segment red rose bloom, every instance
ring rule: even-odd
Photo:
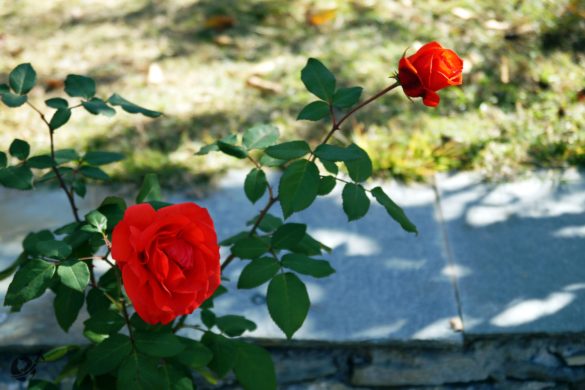
[[[217,238],[212,219],[206,209],[200,207],[193,203],[183,203],[162,208],[156,212],[150,204],[141,204],[129,207],[113,231],[112,244],[112,255],[121,270],[123,282],[126,292],[139,316],[149,324],[168,323],[178,316],[191,313],[213,294],[220,283],[220,262]]]
[[[403,56],[399,62],[398,79],[406,95],[410,97],[423,97],[423,103],[427,106],[436,107],[439,103],[440,99],[436,91],[449,86],[458,85],[462,85],[462,74],[463,62],[454,51],[443,48],[438,42],[432,42],[422,46],[414,55],[407,57]]]

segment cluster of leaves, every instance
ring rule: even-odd
[[[121,160],[124,156],[118,153],[99,151],[89,151],[82,155],[72,149],[53,150],[49,153],[30,156],[30,146],[26,141],[17,139],[10,145],[9,154],[16,159],[14,164],[9,165],[8,157],[5,152],[0,152],[0,184],[8,188],[24,190],[32,189],[34,176],[32,169],[45,170],[52,169],[36,181],[41,182],[55,179],[58,174],[65,180],[71,190],[81,197],[85,196],[87,179],[96,180],[109,180],[108,175],[99,167]],[[106,101],[96,97],[96,82],[91,78],[78,75],[67,75],[64,84],[64,91],[68,96],[80,100],[72,106],[67,99],[58,97],[45,100],[45,106],[54,111],[49,120],[41,113],[41,117],[49,129],[51,135],[70,120],[74,109],[82,107],[88,112],[95,115],[113,116],[116,112],[114,106],[118,106],[128,113],[140,114],[153,118],[160,116],[160,112],[146,109],[130,102],[117,94],[113,94]],[[28,95],[37,82],[37,75],[31,64],[20,64],[10,72],[7,84],[0,84],[0,98],[5,105],[12,108],[28,104],[40,113],[40,111],[30,103]]]
[[[66,95],[82,100],[73,106],[64,98],[52,98],[44,103],[55,112],[49,121],[27,98],[36,81],[36,74],[30,64],[22,64],[10,72],[9,83],[0,85],[0,98],[9,108],[29,104],[47,125],[51,143],[50,153],[30,157],[30,145],[22,140],[14,140],[7,153],[0,153],[0,185],[27,191],[36,183],[57,179],[68,198],[75,218],[74,222],[53,231],[45,230],[28,234],[24,241],[22,253],[10,267],[0,273],[0,280],[15,274],[3,302],[17,312],[24,303],[41,296],[47,290],[53,291],[55,316],[62,329],[68,332],[85,306],[87,318],[83,323],[83,333],[89,342],[86,346],[65,345],[44,353],[43,360],[48,362],[67,357],[67,363],[54,382],[31,380],[28,388],[53,389],[65,377],[75,377],[75,388],[192,389],[194,372],[213,383],[232,372],[245,389],[271,390],[276,388],[275,368],[269,353],[261,347],[241,340],[243,333],[257,329],[254,322],[240,315],[217,315],[213,301],[228,290],[223,285],[199,308],[200,324],[186,324],[185,316],[168,325],[148,325],[130,311],[131,305],[124,291],[119,270],[109,259],[112,230],[122,218],[127,207],[124,198],[108,197],[94,210],[80,219],[75,204],[75,196],[85,197],[87,180],[107,180],[109,176],[99,167],[124,158],[118,153],[89,151],[82,155],[71,149],[55,150],[53,134],[70,119],[73,109],[80,107],[95,115],[113,116],[116,105],[129,112],[156,118],[160,113],[140,107],[115,94],[106,100],[96,97],[95,81],[85,76],[69,75],[65,81]],[[248,262],[239,276],[237,287],[242,290],[266,286],[267,311],[289,340],[300,329],[308,314],[311,305],[304,278],[324,278],[336,272],[328,261],[320,257],[330,249],[310,235],[306,224],[287,221],[294,213],[307,209],[319,196],[330,194],[338,183],[343,183],[343,209],[350,222],[364,217],[370,208],[370,194],[407,232],[416,232],[416,228],[380,186],[367,190],[363,184],[372,176],[372,164],[367,153],[356,144],[346,146],[327,144],[330,136],[348,116],[357,110],[362,88],[336,88],[335,76],[318,60],[310,59],[301,73],[302,82],[319,100],[308,104],[299,115],[299,119],[317,121],[330,115],[333,126],[325,140],[314,148],[302,140],[279,142],[279,130],[272,125],[260,124],[247,129],[242,135],[232,134],[202,148],[198,155],[218,151],[237,158],[250,160],[254,166],[245,178],[244,193],[253,204],[264,198],[267,203],[248,223],[249,228],[219,243],[230,248],[231,254],[222,265],[222,270],[237,258]],[[167,206],[161,197],[161,188],[155,175],[146,175],[136,198],[136,203],[148,202],[156,209]],[[181,336],[176,332],[185,327],[195,328],[203,334],[199,341]],[[112,267],[98,278],[93,271],[94,261],[105,261]],[[277,189],[268,179],[266,168],[282,169]],[[280,205],[282,217],[270,212],[275,203]],[[337,122],[336,115],[345,110],[345,115]]]
[[[344,185],[342,192],[343,209],[350,222],[365,216],[370,208],[369,192],[406,231],[416,233],[416,228],[403,211],[379,186],[368,191],[362,184],[372,176],[372,164],[367,153],[357,145],[341,146],[322,143],[313,149],[303,139],[279,143],[279,130],[273,126],[264,124],[254,126],[243,132],[241,139],[235,133],[202,148],[197,154],[204,155],[213,151],[219,151],[239,159],[250,159],[255,167],[247,174],[244,184],[245,195],[254,204],[268,192],[266,206],[247,223],[251,228],[222,241],[221,245],[231,247],[231,257],[250,261],[244,268],[238,279],[238,288],[244,289],[255,288],[268,283],[266,294],[267,309],[276,324],[289,339],[299,330],[306,318],[310,307],[310,301],[305,284],[300,277],[324,278],[335,272],[327,260],[317,258],[330,249],[307,233],[307,224],[286,222],[291,215],[308,208],[318,197],[329,194],[340,180]],[[315,59],[310,59],[301,73],[301,78],[308,90],[322,100],[310,103],[302,110],[299,119],[319,120],[328,115],[335,115],[336,110],[349,108],[356,104],[362,92],[360,87],[336,89],[336,78],[322,63]],[[278,183],[278,195],[269,182],[264,169],[277,166],[283,170]],[[276,202],[280,203],[283,218],[270,213],[271,208]],[[351,181],[339,177],[339,164],[343,164]]]

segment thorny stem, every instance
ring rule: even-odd
[[[332,117],[332,127],[320,144],[326,144],[334,133],[339,130],[342,123],[352,115],[359,110],[387,93],[400,85],[398,81],[393,84],[387,87],[363,102],[358,105],[348,112],[337,122],[333,113],[333,109],[330,105],[330,110]],[[317,157],[313,154],[310,159],[312,162]]]
[[[123,297],[122,300],[121,304],[122,308],[122,312],[129,332],[129,336],[131,340],[132,345],[134,346],[135,342],[133,330],[130,321],[130,319],[126,305],[125,299]]]
[[[68,189],[66,184],[57,166],[55,158],[54,133],[50,126],[49,122],[41,111],[31,103],[27,101],[27,103],[33,110],[37,112],[44,123],[45,123],[49,130],[50,138],[50,148],[52,164],[52,169],[59,182],[60,186],[66,194],[76,222],[81,222],[75,200],[73,192]]]
[[[332,124],[331,130],[327,134],[318,146],[322,145],[327,143],[335,131],[339,130],[342,123],[359,110],[390,91],[400,85],[399,81],[387,87],[358,105],[348,112],[338,121],[336,119],[332,104],[329,107]],[[267,203],[260,213],[254,224],[248,233],[251,236],[255,233],[263,219],[271,208],[278,200],[279,196],[274,196],[272,187],[268,184],[269,198]],[[188,315],[182,315],[179,319],[173,329],[174,333],[186,326],[185,323]],[[235,255],[231,254],[224,260],[221,266],[222,273],[236,257]],[[247,158],[253,163],[256,168],[261,169],[261,165],[256,160],[250,156]],[[310,161],[314,161],[316,157],[313,153],[308,160]],[[336,180],[344,181],[345,180],[335,177]]]
[[[126,304],[126,300],[122,291],[122,283],[121,272],[119,268],[115,267],[115,271],[117,278],[117,283],[120,290],[120,298],[121,310],[127,327],[133,348],[134,348],[135,344],[135,340],[133,330],[130,321],[130,317],[127,308]]]

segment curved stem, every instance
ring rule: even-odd
[[[400,85],[398,81],[393,84],[385,88],[379,92],[355,107],[348,112],[336,122],[335,117],[333,114],[333,110],[330,105],[330,109],[332,114],[332,128],[327,134],[319,145],[326,144],[335,132],[339,129],[343,122],[359,110],[374,101],[387,93]],[[313,154],[310,159],[312,161],[316,158]]]
[[[78,213],[78,209],[76,205],[74,196],[73,191],[68,189],[66,184],[58,168],[55,158],[54,132],[45,116],[38,108],[28,101],[27,100],[27,105],[33,109],[34,111],[38,113],[42,121],[45,123],[49,130],[50,138],[50,149],[52,164],[52,169],[61,187],[65,193],[68,199],[71,209],[76,222],[81,222],[81,220]]]

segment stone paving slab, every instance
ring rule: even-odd
[[[317,201],[310,210],[295,215],[290,220],[307,222],[315,236],[334,249],[327,257],[338,272],[327,279],[304,278],[313,304],[308,319],[294,338],[301,341],[340,342],[352,343],[361,341],[386,342],[424,340],[454,343],[461,343],[461,336],[450,329],[449,320],[457,315],[457,307],[446,258],[441,230],[435,218],[435,195],[431,188],[423,186],[407,187],[384,183],[387,190],[419,227],[419,237],[404,232],[386,214],[382,208],[372,203],[373,210],[362,220],[348,224],[340,205],[340,188],[330,195]],[[0,267],[9,264],[20,251],[20,242],[27,231],[59,226],[70,221],[70,214],[64,195],[55,190],[47,193],[0,191]],[[83,317],[79,319],[67,335],[61,331],[53,319],[51,292],[24,306],[21,313],[9,313],[5,307],[0,310],[0,346],[61,344],[80,341]],[[219,184],[219,189],[210,196],[197,202],[209,209],[215,221],[219,237],[226,237],[239,231],[263,204],[263,199],[252,207],[241,190],[245,172],[238,171],[226,175]],[[259,329],[245,336],[281,340],[285,337],[271,321],[265,306],[265,286],[254,290],[240,290],[217,299],[216,305],[218,313],[242,314],[257,322]],[[81,206],[86,210],[99,204],[105,192],[97,188]],[[245,262],[236,261],[226,274],[232,280],[227,287],[235,290],[235,275]],[[168,197],[169,202],[193,201],[194,197],[175,194]],[[4,295],[9,281],[0,282],[0,300]]]
[[[517,333],[556,333],[585,331],[585,175],[576,171],[569,171],[563,174],[547,172],[536,173],[530,178],[506,184],[493,185],[482,183],[480,175],[470,173],[438,176],[437,180],[443,213],[455,266],[452,272],[456,273],[466,335]]]

